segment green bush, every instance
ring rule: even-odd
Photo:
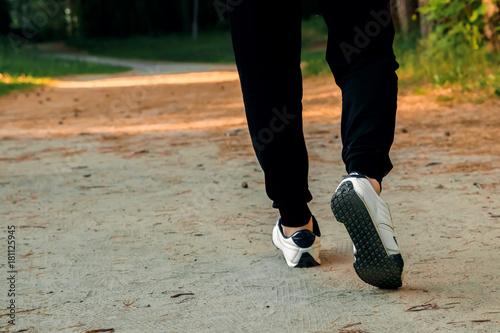
[[[421,71],[431,82],[440,85],[451,83],[461,83],[465,92],[474,89],[483,89],[491,86],[494,87],[500,83],[500,73],[499,69],[500,57],[487,51],[484,33],[485,24],[484,19],[486,9],[481,0],[429,0],[426,6],[419,8],[420,12],[426,15],[426,19],[432,24],[432,29],[428,37],[420,41],[418,49],[420,53],[416,56]]]
[[[440,52],[452,50],[463,45],[473,50],[477,50],[484,45],[483,34],[484,36],[484,16],[486,9],[481,0],[429,0],[428,4],[418,9],[421,13],[426,15],[426,19],[431,22],[434,26],[427,39],[423,40],[424,45],[426,45],[428,50],[435,52]]]

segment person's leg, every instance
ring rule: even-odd
[[[300,0],[243,0],[229,8],[230,25],[236,62],[240,78],[249,130],[255,152],[265,175],[266,192],[273,203],[273,207],[279,209],[281,217],[281,224],[286,227],[301,227],[311,221],[311,213],[307,205],[312,198],[308,188],[308,157],[302,127],[302,80],[300,66],[301,28]]]
[[[338,186],[331,200],[331,207],[336,220],[344,224],[353,242],[355,259],[353,265],[358,276],[367,283],[382,288],[397,288],[401,286],[404,278],[404,262],[394,235],[391,215],[388,205],[379,197],[379,187],[383,177],[392,169],[389,152],[394,136],[397,95],[397,78],[395,71],[398,67],[392,48],[394,30],[390,14],[389,0],[371,0],[337,1],[323,0],[324,17],[329,29],[329,38],[327,50],[327,59],[337,83],[342,90],[343,104],[341,130],[343,145],[342,156],[349,174]]]
[[[326,57],[337,83],[342,90],[343,103],[341,127],[341,133],[343,145],[342,156],[348,173],[357,171],[370,178],[375,179],[380,183],[393,167],[388,154],[394,138],[397,97],[397,76],[395,71],[398,67],[393,51],[394,28],[391,18],[388,0],[373,0],[339,1],[321,0],[325,20],[329,28],[329,37]]]

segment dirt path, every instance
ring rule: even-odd
[[[116,66],[121,66],[131,68],[132,72],[126,73],[125,76],[140,75],[151,75],[174,74],[192,73],[222,71],[235,71],[236,67],[232,65],[197,63],[183,63],[160,61],[155,61],[135,59],[123,59],[101,56],[90,55],[85,51],[72,48],[67,46],[62,42],[49,42],[47,43],[35,43],[25,45],[25,49],[41,53],[50,53],[50,55],[63,59],[76,60]],[[71,79],[84,80],[94,80],[94,76],[79,76],[81,77]]]
[[[53,55],[59,58],[66,59],[84,61],[110,65],[128,67],[133,69],[137,75],[148,75],[171,74],[193,73],[200,72],[227,71],[235,71],[235,65],[220,65],[210,64],[188,63],[181,63],[158,61],[150,61],[136,60],[118,59],[109,57],[73,54],[61,53],[54,53]]]
[[[330,78],[305,79],[305,131],[311,159],[310,186],[315,197],[311,205],[323,231],[322,266],[309,269],[288,269],[269,238],[276,215],[265,195],[262,174],[250,146],[236,72],[211,72],[191,74],[119,75],[107,78],[93,77],[68,78],[27,93],[16,93],[0,98],[0,212],[3,230],[0,239],[0,252],[7,253],[7,225],[16,225],[17,325],[2,331],[12,332],[31,327],[30,332],[75,332],[113,328],[118,332],[500,332],[500,179],[500,101],[491,99],[480,105],[437,100],[442,90],[421,97],[401,92],[395,145],[391,155],[396,167],[386,179],[383,196],[391,206],[399,243],[406,256],[408,271],[404,287],[397,291],[380,291],[359,281],[352,267],[352,245],[343,227],[334,221],[328,202],[344,171],[340,156],[339,124],[341,95]],[[0,296],[2,313],[6,312],[7,283],[1,283]],[[6,275],[5,258],[0,266]]]

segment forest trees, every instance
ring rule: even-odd
[[[32,33],[29,39],[41,41],[52,40],[66,40],[70,38],[120,38],[138,35],[158,36],[173,33],[191,34],[193,27],[198,27],[200,31],[212,30],[222,28],[227,30],[227,20],[221,17],[220,6],[225,4],[225,0],[99,0],[0,0],[0,34],[6,34],[10,29],[19,34],[27,31]],[[403,36],[419,36],[432,41],[429,46],[447,48],[459,44],[464,44],[475,50],[485,46],[489,52],[500,53],[500,0],[391,0],[392,12],[398,29]],[[304,16],[308,16],[318,9],[313,6],[311,1],[303,0]]]
[[[0,15],[0,27],[10,27],[10,29],[19,31],[25,29],[37,30],[36,39],[41,40],[67,39],[76,36],[82,38],[115,37],[127,37],[135,35],[144,35],[155,36],[173,33],[191,33],[194,5],[193,0],[66,0],[0,0],[0,14],[13,20],[7,22],[6,18]],[[205,30],[215,29],[220,23],[220,19],[211,1],[199,1],[198,16],[199,28]]]
[[[459,45],[466,45],[474,51],[485,45],[489,52],[496,53],[500,52],[500,40],[498,36],[500,32],[500,0],[396,0],[393,4],[393,11],[396,15],[400,33],[405,36],[418,33],[422,39],[429,39],[428,47],[434,48],[449,49]]]

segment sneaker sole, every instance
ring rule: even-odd
[[[308,253],[303,253],[298,263],[295,267],[298,268],[306,268],[318,266],[321,265]]]
[[[308,253],[306,252],[301,255],[301,257],[298,262],[297,265],[293,266],[293,268],[306,268],[318,266],[321,265]],[[271,239],[273,244],[276,248],[277,249],[281,251],[276,245],[273,240],[274,239]],[[288,264],[285,258],[283,256],[283,260]]]
[[[352,182],[346,181],[339,188],[333,196],[331,202],[331,209],[337,221],[344,224],[355,246],[356,250],[355,260],[353,265],[357,274],[364,282],[377,287],[385,289],[394,289],[402,286],[404,262],[401,254],[389,255],[388,254],[379,234],[378,230],[369,213],[363,201],[357,194],[353,187]]]

